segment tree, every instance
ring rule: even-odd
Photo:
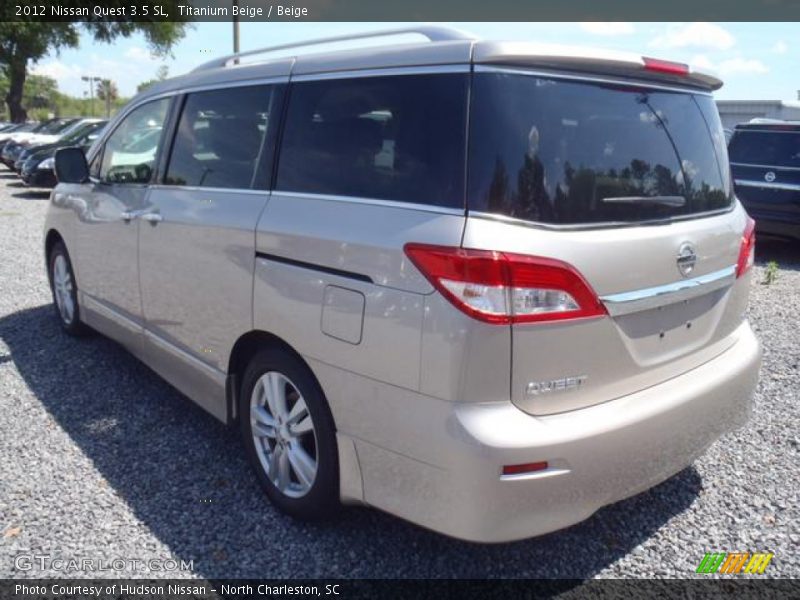
[[[137,87],[137,93],[140,93],[155,84],[168,78],[169,72],[168,66],[165,64],[161,64],[157,70],[155,79],[147,80],[141,83]]]
[[[96,94],[99,100],[104,101],[106,109],[106,118],[110,117],[111,105],[119,96],[116,84],[111,79],[102,79],[97,84]]]
[[[13,3],[3,3],[0,7],[0,72],[9,80],[5,98],[12,122],[21,122],[27,119],[27,112],[23,106],[23,92],[26,79],[28,62],[39,60],[51,51],[78,45],[81,28],[91,33],[96,41],[109,42],[120,36],[127,37],[139,31],[144,34],[153,52],[162,55],[167,53],[184,34],[186,22],[165,22],[153,20],[121,21],[105,21],[93,16],[92,9],[95,3],[87,0],[76,0],[69,5],[76,8],[87,8],[90,16],[86,22],[59,22],[15,21]],[[162,4],[173,18],[179,18],[178,4],[181,0],[163,0]],[[122,8],[130,4],[123,0],[113,0],[103,3],[106,8]]]
[[[60,98],[56,81],[50,77],[30,74],[27,78],[22,100],[23,105],[32,109],[42,109],[36,111],[45,114],[51,112],[58,114],[58,105]],[[9,88],[9,80],[0,72],[0,97],[4,97],[8,94]],[[0,115],[4,115],[4,110],[0,109]]]

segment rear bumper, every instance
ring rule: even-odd
[[[756,232],[778,236],[800,239],[800,216],[795,220],[781,220],[760,218],[756,217]]]
[[[444,421],[436,424],[447,443],[437,456],[410,458],[356,439],[366,502],[441,533],[468,540],[484,542],[504,542],[547,533],[584,520],[601,507],[636,494],[670,477],[684,468],[723,434],[747,422],[761,359],[760,345],[746,322],[736,331],[737,343],[717,358],[676,378],[625,397],[583,409],[542,417],[530,416],[509,403],[476,404],[454,403]],[[502,477],[502,466],[547,460],[549,469],[533,474]]]

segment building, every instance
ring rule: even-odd
[[[786,120],[800,120],[800,101],[762,100],[718,100],[717,104],[723,126],[731,129],[738,123],[749,121],[754,118],[768,118]]]

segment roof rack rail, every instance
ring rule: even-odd
[[[195,68],[193,72],[225,67],[232,61],[249,56],[289,49],[331,43],[354,40],[392,36],[406,34],[417,34],[427,37],[430,42],[469,40],[475,39],[471,35],[457,29],[447,27],[431,25],[422,25],[422,26],[349,34],[324,38],[320,38],[304,42],[298,42],[261,48],[249,51],[231,54],[205,63]]]

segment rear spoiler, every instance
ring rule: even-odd
[[[601,75],[616,76],[702,89],[706,91],[714,91],[722,87],[723,82],[713,74],[681,63],[645,57],[633,54],[588,48],[524,42],[507,42],[479,41],[474,44],[473,55],[473,62],[477,65],[566,70]]]

